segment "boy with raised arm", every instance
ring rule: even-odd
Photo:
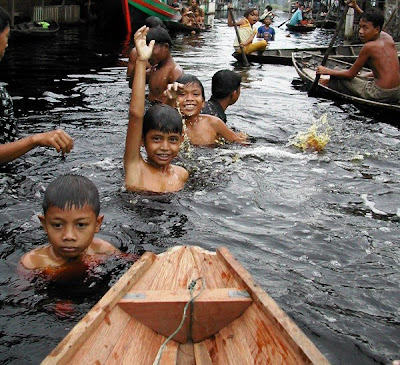
[[[151,58],[154,51],[155,41],[153,40],[146,44],[146,36],[150,30],[146,27],[142,27],[135,33],[134,38],[138,56],[136,62],[129,113],[129,120],[124,157],[125,179],[125,184],[128,190],[136,191],[167,192],[181,191],[188,177],[188,173],[184,168],[170,164],[172,160],[178,155],[183,138],[183,126],[181,117],[176,109],[164,104],[157,104],[152,107],[144,114],[145,94],[146,62]],[[141,157],[140,148],[143,143],[147,153],[147,162]]]
[[[36,270],[50,278],[60,278],[71,277],[71,274],[82,274],[91,265],[107,255],[121,252],[108,242],[94,237],[99,230],[104,216],[99,214],[100,208],[100,202],[97,188],[89,179],[78,175],[64,175],[51,182],[45,192],[43,202],[43,215],[38,216],[48,237],[49,244],[37,248],[25,254],[21,259],[21,263],[24,268],[31,270]]]
[[[230,142],[237,142],[243,144],[248,144],[248,136],[242,132],[235,132],[228,128],[224,122],[217,117],[200,113],[205,104],[205,98],[203,85],[197,77],[189,74],[185,74],[178,79],[176,83],[168,85],[168,88],[165,93],[168,98],[169,105],[174,106],[179,106],[180,112],[185,121],[186,127],[186,134],[191,143],[195,145],[216,145],[221,137]]]
[[[359,23],[359,36],[364,45],[361,50],[358,57],[352,66],[346,70],[342,70],[330,69],[321,65],[317,69],[317,73],[323,75],[330,75],[330,80],[321,80],[321,84],[327,84],[332,88],[341,92],[349,93],[362,98],[377,101],[389,103],[400,103],[400,69],[397,51],[395,44],[391,36],[382,30],[384,19],[382,12],[378,9],[374,8],[370,9],[363,13],[357,4],[355,0],[353,0],[350,4],[357,12],[362,14]],[[367,62],[372,70],[372,73],[357,77],[358,73]]]

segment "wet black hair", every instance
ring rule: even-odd
[[[0,32],[2,32],[4,31],[6,27],[10,26],[11,22],[11,20],[9,15],[1,6],[0,8]]]
[[[271,5],[267,5],[266,8],[268,11],[272,11],[272,9]]]
[[[143,137],[145,137],[149,130],[155,130],[160,131],[164,133],[177,133],[182,134],[183,128],[182,118],[178,111],[174,108],[165,104],[156,104],[148,109],[144,116],[143,121]]]
[[[257,10],[257,8],[255,7],[250,7],[252,8],[247,8],[244,13],[244,17],[246,18],[253,12]]]
[[[166,28],[162,20],[159,18],[155,16],[148,16],[145,21],[145,25],[150,28],[154,28],[158,26],[162,27],[162,28],[166,29]]]
[[[233,92],[237,90],[240,86],[242,79],[241,75],[237,73],[230,70],[224,69],[225,70],[220,70],[215,73],[212,78],[212,85],[211,87],[212,91],[212,95],[217,99],[222,99],[228,96]]]
[[[380,30],[382,30],[384,22],[384,16],[381,10],[377,8],[371,8],[362,13],[360,19],[363,19],[368,22],[372,22],[373,26],[376,27],[380,26]]]
[[[100,211],[100,202],[98,190],[92,181],[85,177],[79,175],[67,174],[57,178],[50,183],[45,191],[42,205],[44,214],[46,214],[47,209],[51,207],[57,207],[63,210],[69,210],[73,206],[77,209],[83,208],[86,205],[90,206],[97,217]]]
[[[150,28],[146,37],[146,41],[147,45],[149,44],[151,40],[154,40],[156,44],[158,44],[162,45],[167,44],[171,47],[172,47],[172,40],[167,30],[159,26],[152,28]]]
[[[179,77],[176,81],[177,82],[185,85],[188,84],[192,83],[196,84],[200,86],[203,99],[205,100],[205,95],[204,88],[200,80],[195,76],[191,74],[183,74],[183,75]]]

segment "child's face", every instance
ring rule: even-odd
[[[271,24],[271,19],[268,17],[267,16],[264,20],[264,24],[268,26]]]
[[[374,27],[373,23],[370,21],[366,21],[365,19],[361,18],[359,22],[359,34],[360,40],[364,43],[368,42],[375,39],[379,34],[380,32],[380,27]]]
[[[199,115],[205,103],[202,94],[201,86],[196,83],[190,83],[185,85],[184,89],[180,92],[177,99],[179,103],[179,106],[181,114],[188,117]]]
[[[78,257],[87,249],[92,242],[95,234],[99,230],[104,216],[97,216],[93,210],[89,205],[85,205],[77,210],[74,205],[71,209],[65,210],[52,206],[48,208],[44,216],[40,214],[39,218],[47,234],[49,242],[52,247],[54,254],[59,258],[69,259]]]
[[[258,21],[259,17],[258,10],[255,10],[247,16],[247,18],[250,24],[253,25]]]
[[[174,158],[179,154],[180,146],[183,140],[183,135],[176,133],[167,133],[163,132],[153,129],[149,130],[144,138],[144,143],[149,161],[156,165],[161,167],[169,165]]]

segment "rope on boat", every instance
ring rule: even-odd
[[[185,305],[183,312],[182,320],[177,328],[164,342],[161,346],[153,363],[153,365],[159,365],[163,351],[165,350],[167,344],[181,329],[184,323],[185,322],[187,309],[191,303],[193,303],[195,299],[199,297],[205,288],[205,280],[203,277],[199,277],[191,282],[188,288],[190,292],[190,299]],[[193,296],[194,289],[196,285],[196,282],[200,280],[202,280],[202,287],[198,294],[194,297]]]

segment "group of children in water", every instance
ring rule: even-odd
[[[219,71],[212,78],[212,98],[206,103],[203,85],[197,77],[184,73],[171,56],[172,41],[167,31],[161,25],[156,25],[151,28],[144,26],[137,31],[134,36],[135,47],[131,52],[127,73],[132,89],[129,110],[129,116],[124,155],[125,185],[129,191],[147,191],[160,193],[181,191],[190,175],[184,167],[173,165],[173,160],[178,155],[185,136],[193,145],[212,146],[219,138],[242,144],[248,144],[248,136],[242,132],[235,132],[227,127],[225,109],[239,99],[241,76],[227,69]],[[22,257],[21,262],[24,267],[30,270],[42,270],[48,267],[65,267],[78,259],[91,261],[93,257],[118,253],[117,249],[109,243],[95,238],[95,233],[99,231],[103,217],[100,213],[98,190],[85,176],[67,175],[58,178],[51,183],[46,190],[43,203],[43,214],[39,218],[48,236],[49,245],[37,248]],[[258,11],[249,9],[237,25],[252,29],[252,25],[258,20]],[[248,42],[245,37],[243,43],[246,53],[253,43]],[[149,88],[148,103],[146,106],[145,86],[147,82]],[[69,152],[72,146],[67,147],[55,147],[65,152]],[[146,159],[141,155],[141,145],[146,149]],[[0,45],[7,27],[3,32],[0,28]],[[228,19],[228,23],[233,24],[232,19]],[[325,69],[318,69],[322,74]]]

